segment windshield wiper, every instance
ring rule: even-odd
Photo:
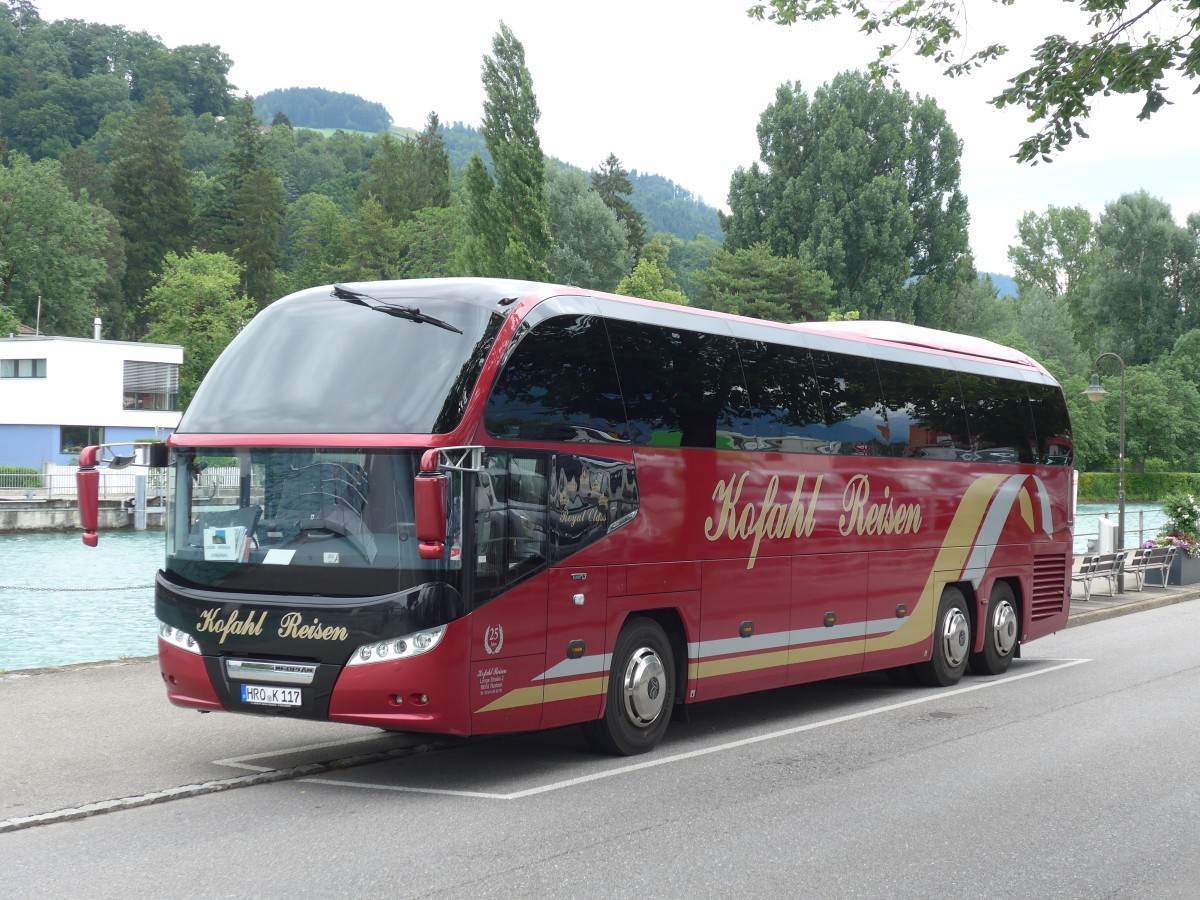
[[[332,293],[334,298],[354,303],[390,315],[411,321],[429,324],[460,334],[464,334],[460,329],[445,321],[423,313],[417,308],[394,304],[379,300],[368,295],[354,291],[342,285],[334,285]]]

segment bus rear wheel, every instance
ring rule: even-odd
[[[584,724],[584,733],[591,746],[598,751],[614,755],[636,755],[653,749],[662,738],[669,724],[675,698],[675,670],[670,641],[660,625],[652,619],[640,617],[629,620],[619,635],[613,654],[603,718]]]
[[[915,666],[915,673],[922,684],[929,686],[950,686],[957,683],[966,670],[971,643],[971,630],[966,601],[961,589],[948,585],[943,591],[934,627],[933,644],[930,661]]]
[[[982,650],[969,656],[970,669],[978,675],[999,675],[1006,671],[1013,658],[1019,635],[1019,617],[1014,594],[1010,585],[1004,582],[997,582],[992,588]]]

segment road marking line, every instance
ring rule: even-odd
[[[985,681],[876,708],[693,751],[660,758],[511,793],[500,793],[444,789],[416,788],[343,781],[318,777],[332,770],[389,761],[418,753],[437,746],[436,742],[375,752],[333,761],[314,763],[282,769],[268,769],[242,762],[246,760],[379,739],[381,735],[370,735],[318,743],[214,761],[219,764],[250,769],[252,774],[197,783],[32,815],[0,820],[0,835],[36,826],[76,820],[107,813],[126,810],[238,788],[292,780],[336,786],[400,792],[438,794],[479,799],[513,800],[564,789],[569,787],[817,729],[1061,670],[1093,660],[1087,659],[1067,659],[1052,667]]]
[[[579,785],[713,754],[870,717],[1054,672],[1092,661],[1088,659],[1059,660],[1057,665],[1015,675],[992,679],[883,706],[695,750],[623,766],[613,769],[509,793],[411,787],[336,780],[331,778],[303,777],[304,782],[347,787],[408,793],[435,794],[493,800],[515,800],[561,790]]]
[[[250,760],[281,756],[347,744],[364,742],[374,740],[384,740],[388,739],[388,734],[372,734],[363,736],[351,737],[286,748],[227,758],[213,761],[213,764],[259,772],[274,771],[274,767],[266,767],[248,764],[244,761]]]

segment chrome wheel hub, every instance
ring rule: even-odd
[[[1012,652],[1017,640],[1018,628],[1016,612],[1010,603],[1006,601],[1000,601],[993,614],[993,626],[992,637],[994,648],[1001,656],[1007,656]]]
[[[622,686],[625,712],[630,722],[639,727],[645,728],[654,723],[662,712],[667,695],[667,686],[665,682],[665,667],[656,652],[649,648],[643,647],[633,653],[625,669]]]
[[[941,638],[946,662],[952,668],[957,668],[962,662],[970,650],[970,634],[969,621],[960,609],[952,608],[944,619]]]

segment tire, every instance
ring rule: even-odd
[[[934,627],[931,657],[929,661],[915,666],[915,673],[919,682],[928,686],[950,686],[957,683],[967,668],[969,653],[972,646],[972,634],[966,600],[961,590],[953,586],[947,586],[943,591]]]
[[[669,638],[656,621],[639,616],[627,622],[618,637],[612,660],[604,714],[599,720],[584,724],[584,733],[590,745],[599,752],[625,756],[648,752],[658,744],[669,725],[675,700],[675,666]]]
[[[983,648],[980,652],[969,654],[969,664],[972,672],[981,675],[999,675],[1007,670],[1015,654],[1020,632],[1020,619],[1014,594],[1010,586],[1004,582],[997,582],[992,588],[984,634]]]

